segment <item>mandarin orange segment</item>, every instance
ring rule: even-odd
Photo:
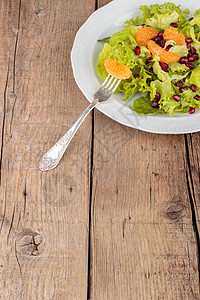
[[[159,31],[154,28],[150,27],[144,27],[140,29],[137,33],[136,38],[136,42],[141,46],[146,46],[149,40],[150,40],[156,36],[159,32]]]
[[[176,28],[167,28],[164,33],[163,36],[164,39],[167,40],[171,40],[175,41],[177,45],[181,45],[185,44],[185,38],[184,34],[180,33]]]
[[[174,53],[171,53],[165,50],[163,50],[163,52],[160,56],[160,61],[163,62],[167,63],[168,64],[173,61],[175,62],[173,63],[177,63],[179,61],[180,57],[180,56]]]
[[[129,78],[132,74],[132,73],[129,67],[124,65],[122,65],[117,62],[111,58],[106,58],[105,63],[104,61],[104,66],[107,72],[112,76],[119,79],[125,79]]]
[[[147,46],[149,50],[152,54],[154,56],[156,55],[160,57],[160,61],[168,64],[169,63],[173,61],[174,61],[174,63],[178,62],[180,58],[180,56],[174,53],[171,53],[167,51],[155,43],[154,41],[150,40],[147,45]]]

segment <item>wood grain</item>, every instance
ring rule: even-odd
[[[167,136],[150,134],[124,127],[108,119],[97,111],[95,117],[95,127],[98,132],[94,137],[93,193],[91,217],[92,221],[91,246],[91,298],[96,299],[178,299],[199,299],[199,278],[197,253],[192,220],[192,214],[186,174],[186,158],[184,142],[184,136]]]
[[[0,74],[1,81],[0,90],[1,99],[0,104],[0,167],[1,173],[0,196],[0,228],[1,232],[0,245],[1,254],[0,259],[0,299],[86,299],[87,289],[88,245],[88,220],[90,172],[91,134],[91,115],[86,120],[75,137],[61,163],[56,169],[48,173],[43,173],[38,170],[39,159],[58,138],[63,135],[88,104],[77,87],[73,78],[70,61],[70,52],[76,32],[95,8],[95,3],[91,0],[87,0],[87,10],[81,0],[72,1],[52,0],[1,0],[0,5],[0,61],[1,65]]]
[[[101,300],[106,299],[133,300],[165,300],[200,299],[199,288],[198,243],[198,232],[199,222],[196,215],[198,210],[199,192],[199,165],[198,161],[199,139],[199,133],[195,134],[195,155],[192,151],[191,143],[187,142],[188,137],[183,135],[159,135],[147,133],[125,127],[107,118],[99,112],[95,110],[94,121],[94,140],[93,179],[91,213],[91,241],[90,248],[91,257],[90,272],[90,298]],[[110,1],[100,1],[99,5],[108,3]],[[195,175],[195,187],[191,179]]]
[[[200,180],[199,149],[200,134],[169,136],[150,134],[125,127],[109,119],[97,111],[86,119],[71,143],[60,165],[54,170],[48,173],[41,173],[38,169],[38,162],[43,153],[65,132],[88,104],[74,82],[70,62],[70,52],[76,32],[96,7],[111,2],[106,0],[88,0],[84,3],[79,0],[28,0],[1,0],[0,5],[0,76],[1,80],[0,91],[1,98],[0,107],[0,299],[59,299],[69,300],[91,299],[104,300],[186,300],[199,299],[199,268],[198,259],[200,250],[199,239],[199,184]],[[88,254],[90,264],[88,269]]]

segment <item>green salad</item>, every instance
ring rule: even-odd
[[[193,17],[191,17],[189,9],[181,10],[181,8],[172,3],[166,3],[163,5],[150,5],[149,7],[145,5],[140,7],[143,13],[142,17],[133,18],[125,22],[123,30],[114,34],[109,38],[102,40],[105,46],[99,56],[97,67],[97,71],[101,78],[105,79],[108,74],[104,66],[105,58],[111,58],[120,64],[128,66],[132,72],[131,78],[122,80],[117,90],[125,95],[123,100],[127,100],[136,92],[143,92],[144,94],[133,102],[132,110],[139,114],[147,114],[168,113],[172,117],[176,112],[193,114],[196,108],[200,108],[200,8],[195,12]],[[138,31],[146,27],[150,27],[156,29],[158,34],[151,39],[156,45],[157,52],[152,50],[146,45],[137,44],[137,37]],[[183,34],[186,40],[180,45],[175,38],[165,39],[165,33],[169,28],[174,29],[179,33]],[[178,61],[173,60],[168,63],[162,58],[172,53],[178,55]]]

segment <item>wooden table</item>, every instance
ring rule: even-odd
[[[123,126],[111,120],[97,110],[90,114],[77,133],[58,167],[50,172],[43,173],[38,170],[38,160],[67,130],[89,103],[78,88],[73,77],[70,59],[70,53],[76,32],[94,10],[110,1],[80,0],[0,0],[1,21],[0,32],[0,97],[0,248],[0,299],[17,300],[53,299],[74,300],[90,299],[97,300],[183,300],[200,299],[199,231],[200,197],[200,134],[176,135],[161,135],[146,133]]]

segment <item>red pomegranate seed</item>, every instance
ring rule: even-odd
[[[191,63],[187,62],[185,64],[189,69],[193,69],[194,67]]]
[[[176,28],[178,27],[178,24],[173,22],[169,25]]]
[[[155,96],[155,100],[159,101],[161,97],[161,95],[157,92]]]
[[[197,90],[197,88],[195,84],[192,84],[191,86],[191,90],[194,92],[198,91]]]
[[[198,58],[196,56],[192,55],[193,56],[189,56],[188,60],[189,62],[193,62]]]
[[[162,39],[159,43],[159,44],[163,49],[165,47],[165,43],[166,43],[164,39]]]
[[[196,54],[196,50],[195,47],[191,47],[190,51],[192,55],[193,54]]]
[[[138,46],[137,45],[135,49],[134,48],[134,52],[136,55],[137,56],[141,55],[140,54],[140,47]]]
[[[173,95],[173,99],[178,102],[179,101],[181,100],[181,96],[177,95]]]
[[[136,78],[140,78],[140,75],[139,74],[135,74],[134,77]]]
[[[187,44],[187,48],[190,53],[191,49],[191,44],[189,44],[191,43]]]
[[[183,82],[182,81],[178,81],[176,84],[177,88],[178,86],[180,90],[183,86]]]
[[[157,36],[161,38],[163,38],[163,33],[161,32],[159,32]]]
[[[189,89],[187,87],[183,87],[182,86],[181,91],[185,91]]]
[[[168,65],[167,64],[163,62],[159,62],[160,65],[163,71],[167,71],[168,69]]]
[[[195,99],[199,101],[200,101],[200,96],[198,95],[197,95],[193,98]]]
[[[161,39],[162,38],[157,36],[152,39],[157,43],[159,43]]]
[[[159,103],[156,101],[152,103],[152,107],[155,108],[159,108]]]
[[[186,38],[186,40],[185,40],[187,44],[191,44],[193,42],[192,38]]]
[[[173,46],[172,45],[168,45],[165,49],[167,51],[169,51]]]
[[[192,106],[189,110],[190,115],[191,114],[195,113],[195,108],[193,107]]]
[[[153,59],[153,57],[149,57],[146,62],[147,64],[151,63],[151,62]]]
[[[181,57],[179,61],[181,64],[186,64],[188,62],[188,58],[184,56],[185,57]]]

